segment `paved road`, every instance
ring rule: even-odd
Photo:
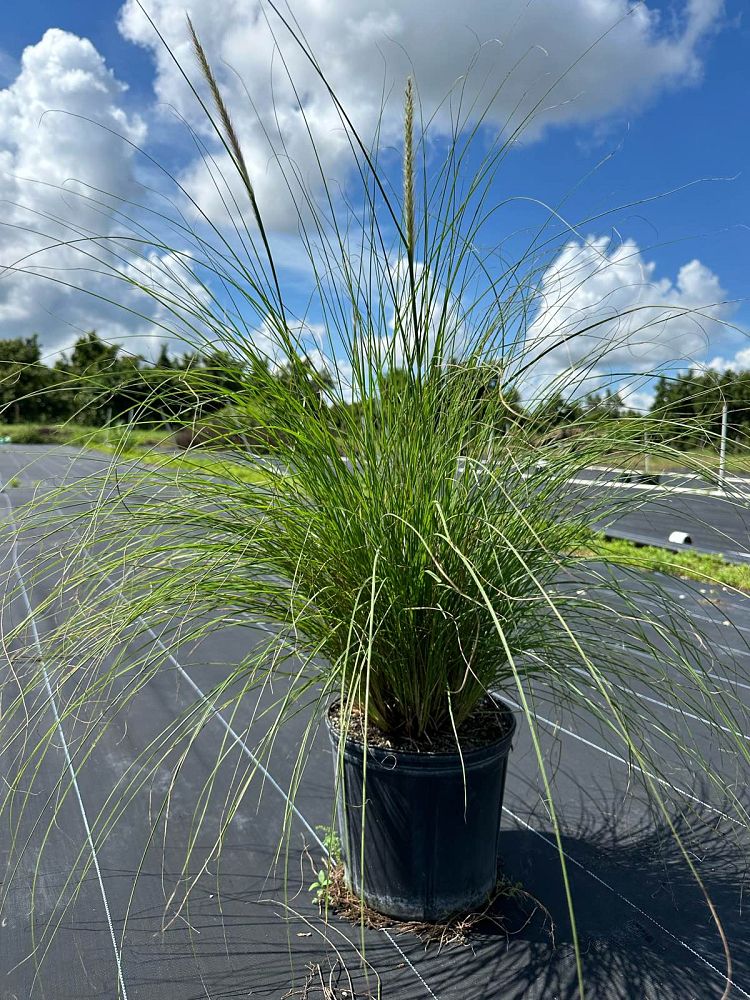
[[[426,949],[414,936],[369,931],[363,934],[370,981],[361,974],[359,931],[340,921],[324,922],[304,889],[311,879],[303,841],[317,861],[316,826],[331,821],[332,757],[322,732],[311,747],[293,813],[285,893],[284,858],[274,861],[305,717],[294,720],[277,741],[263,784],[254,780],[232,816],[225,810],[255,764],[251,755],[262,732],[250,697],[230,721],[212,700],[201,700],[262,635],[235,622],[201,643],[187,643],[149,678],[108,726],[99,725],[96,708],[57,720],[79,681],[74,670],[51,698],[42,688],[29,698],[29,738],[52,726],[56,748],[37,774],[24,776],[10,817],[0,819],[0,860],[5,871],[0,919],[0,998],[67,1000],[115,997],[177,999],[302,996],[308,964],[350,970],[358,998],[381,989],[384,1000],[489,1000],[575,996],[573,952],[557,856],[527,726],[521,726],[510,766],[501,850],[504,871],[530,894],[522,903],[502,903],[499,924],[487,923],[469,948]],[[667,825],[675,823],[723,921],[734,954],[733,997],[750,997],[750,943],[742,903],[747,881],[747,840],[711,787],[704,787],[666,747],[662,791],[674,804],[664,817],[650,809],[623,751],[592,715],[572,717],[541,684],[536,689],[540,746],[553,775],[591,999],[718,1000],[725,988],[722,944]],[[737,724],[746,724],[750,700],[750,599],[666,579],[685,626],[706,637],[704,668],[729,699]],[[1,494],[0,572],[12,588],[2,616],[5,635],[26,613],[19,570],[42,638],[70,609],[43,603],[54,580],[39,572],[75,525],[60,520],[56,537],[39,530],[14,548],[8,526],[35,491],[22,485]],[[711,760],[747,806],[746,767],[739,758],[718,750],[716,736],[696,712],[677,715],[644,692],[640,705],[661,727],[684,731],[686,744]],[[1,449],[0,480],[28,471],[29,482],[82,477],[91,469],[62,450]],[[206,722],[172,785],[179,749],[167,747],[143,767],[144,750],[197,701]],[[628,575],[634,609],[649,609],[655,621],[668,613],[647,577]],[[111,792],[128,786],[132,801],[106,838],[99,819]],[[12,643],[3,650],[4,697],[12,691],[13,676],[31,668]],[[582,600],[611,600],[603,584],[580,579],[566,583]],[[183,865],[197,809],[205,808],[207,820],[185,872]],[[7,781],[14,775],[14,754],[8,750],[0,759],[0,771]],[[158,642],[146,633],[137,655],[158,656]],[[195,880],[188,906],[174,916],[189,877]],[[222,858],[211,856],[213,838],[223,824]],[[125,674],[106,695],[111,705],[130,679]],[[49,803],[65,796],[54,824]],[[341,979],[335,1000],[351,1000]],[[212,765],[223,749],[225,762],[216,776]],[[171,787],[169,815],[158,812]],[[129,646],[121,652],[124,664],[137,653]],[[53,681],[65,664],[49,663]]]

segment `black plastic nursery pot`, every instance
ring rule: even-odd
[[[476,909],[486,902],[496,885],[499,833],[508,757],[516,727],[515,718],[507,705],[494,699],[508,719],[507,733],[493,743],[459,753],[423,753],[368,746],[366,775],[364,745],[351,739],[344,740],[342,773],[338,780],[337,813],[347,885],[374,910],[396,918],[424,922],[442,922],[455,915]],[[337,769],[339,761],[339,734],[332,727],[329,714],[327,721]],[[363,778],[366,795],[363,810]]]

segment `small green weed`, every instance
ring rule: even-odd
[[[332,862],[338,863],[341,861],[342,853],[340,839],[334,826],[317,825],[316,829],[321,835],[322,844]]]
[[[331,882],[331,869],[341,863],[341,844],[340,839],[334,827],[319,825],[315,829],[321,833],[321,842],[327,854],[323,867],[319,869],[314,880],[309,887],[308,891],[314,894],[314,901],[320,907],[327,904]]]
[[[330,878],[328,869],[322,867],[318,872],[316,878],[310,885],[308,891],[314,894],[314,901],[319,907],[324,905],[327,899],[330,886]]]

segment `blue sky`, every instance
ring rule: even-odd
[[[750,326],[747,296],[750,229],[750,103],[746,98],[750,58],[750,19],[742,17],[743,0],[650,0],[606,38],[573,74],[558,111],[551,112],[506,159],[498,179],[498,198],[510,192],[554,205],[567,196],[564,215],[572,224],[606,211],[610,213],[577,230],[581,238],[625,240],[665,303],[671,296],[695,306],[689,295],[712,294],[734,302],[714,314],[742,328],[740,334],[711,324],[707,344],[692,347],[699,360],[750,363],[744,330]],[[91,116],[107,123],[125,121],[132,135],[210,198],[191,160],[190,142],[164,107],[174,105],[198,128],[187,96],[131,0],[121,18],[122,3],[109,0],[27,0],[6,9],[0,47],[0,163],[7,175],[25,175],[38,163],[45,180],[55,183],[55,151],[47,150],[35,132],[43,105],[65,107],[64,87],[58,94],[49,65],[59,58],[62,71],[73,72],[79,59],[86,69]],[[554,67],[567,66],[606,25],[603,16],[616,23],[626,8],[625,0],[534,0],[529,4],[508,0],[506,15],[499,16],[496,0],[469,0],[457,14],[456,4],[337,0],[316,7],[309,0],[293,5],[321,58],[335,67],[334,76],[366,129],[371,120],[370,95],[386,61],[399,81],[404,50],[417,50],[414,74],[427,103],[450,86],[462,52],[454,39],[503,39],[503,49],[487,47],[493,61],[518,56],[532,46]],[[261,93],[267,83],[271,52],[268,36],[252,22],[256,4],[249,0],[193,0],[189,7],[212,55],[233,65]],[[31,324],[51,350],[66,345],[86,316],[66,293],[58,300],[15,292],[0,283],[0,334]],[[184,45],[183,0],[155,0],[147,5],[174,45]],[[108,181],[107,156],[112,156],[112,178],[127,187],[129,171],[142,182],[143,166],[101,146],[95,180]],[[259,193],[267,199],[273,228],[288,229],[272,176],[259,178]],[[499,226],[532,225],[543,210],[523,200],[509,209]],[[340,152],[321,110],[321,133],[330,170],[345,173]],[[115,336],[127,333],[127,324],[104,312],[90,324],[109,322]],[[57,36],[40,45],[50,27],[91,43],[93,50]],[[238,127],[252,149],[254,125],[239,112]],[[22,53],[36,46],[37,62],[22,73]],[[418,20],[430,14],[432,38],[427,46]],[[701,265],[683,273],[693,292],[680,287],[680,270],[697,261]],[[524,63],[519,88],[537,79]],[[242,96],[227,74],[228,96],[238,101]],[[7,199],[21,198],[17,180]],[[85,157],[89,141],[84,136],[78,146]],[[109,72],[129,89],[114,88]],[[25,105],[30,118],[18,126]],[[612,214],[613,206],[633,205]]]

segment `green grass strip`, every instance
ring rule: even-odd
[[[709,554],[686,551],[677,553],[653,546],[639,546],[629,541],[617,539],[608,541],[596,536],[587,548],[586,553],[622,565],[725,586],[750,592],[750,566],[728,562],[721,554]]]

